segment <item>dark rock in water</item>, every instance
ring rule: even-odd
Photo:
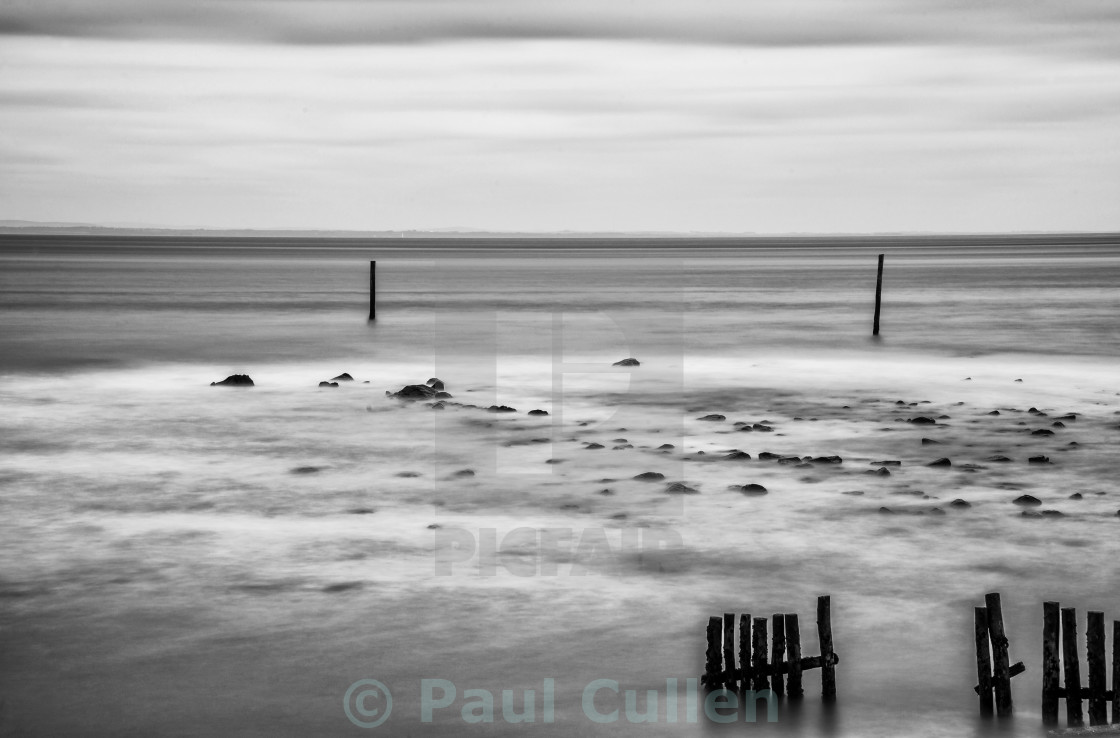
[[[918,416],[913,418],[909,418],[907,422],[918,425],[931,425],[936,424],[936,420],[932,418],[925,416]]]
[[[1050,464],[1051,462],[1047,456],[1043,455],[1033,456],[1028,458],[1028,463],[1033,464]]]
[[[399,472],[394,476],[401,478],[414,478],[422,476],[420,473],[411,471],[405,471],[403,472]]]
[[[968,508],[972,506],[970,503],[963,499],[957,498],[952,501],[949,505],[955,508]]]
[[[1046,413],[1038,410],[1032,407],[1027,412],[1038,417],[1046,417],[1049,415]]]
[[[1031,435],[1038,436],[1054,436],[1054,431],[1047,429],[1038,429],[1031,432]]]
[[[720,414],[710,414],[705,416],[698,418],[698,420],[705,421],[710,421],[715,422],[727,420],[725,416]]]
[[[945,415],[947,414],[944,414],[937,416],[938,421],[939,420],[946,420],[951,419],[951,416]]]
[[[528,412],[528,415],[533,416],[546,416],[550,414],[546,411],[541,409],[535,409]]]
[[[736,450],[723,457],[724,459],[729,460],[751,460],[751,455],[746,452]]]
[[[665,491],[670,494],[697,494],[699,491],[681,482],[674,482],[667,485]]]
[[[640,366],[640,362],[634,358],[627,358],[614,363],[613,366]]]
[[[865,470],[864,473],[866,474],[884,477],[891,476],[891,472],[884,467],[882,467],[876,470]]]
[[[1078,500],[1083,499],[1083,497],[1082,493],[1076,492],[1069,496],[1069,499],[1074,500]]]
[[[1075,441],[1072,441],[1067,444],[1067,446],[1074,447],[1081,445],[1079,443]]]
[[[1055,419],[1056,421],[1069,422],[1077,420],[1077,413],[1071,413],[1065,415],[1059,416]]]
[[[320,387],[330,387],[335,388],[339,387],[338,382],[321,381],[318,385]]]
[[[1002,463],[1011,462],[1012,460],[1006,456],[1000,455],[994,455],[986,458],[985,461],[996,463]]]
[[[399,399],[408,400],[437,399],[437,390],[425,385],[407,385],[400,390],[394,393],[385,393],[388,395]]]
[[[946,514],[945,511],[938,507],[933,507],[929,512],[934,515],[942,515]]]
[[[880,507],[878,511],[881,514],[893,514],[893,512],[890,508],[883,506],[885,507]]]
[[[239,374],[229,376],[223,380],[216,382],[211,382],[210,386],[227,386],[250,387],[255,386],[253,380],[247,375]]]
[[[871,466],[901,466],[901,461],[897,460],[885,460],[883,461],[877,461],[871,462]]]
[[[435,395],[436,398],[445,399],[451,399],[452,395],[450,393],[443,391],[437,391]],[[473,405],[469,407],[474,407]]]
[[[811,458],[812,463],[827,464],[842,464],[843,460],[841,456],[833,455],[831,456],[822,456]]]
[[[905,401],[901,400],[897,400],[894,404],[897,406],[904,406],[908,404]]]
[[[921,438],[921,445],[942,445],[943,442],[928,438]]]
[[[546,464],[559,464],[564,462],[565,460],[564,459],[550,458],[545,461]]]
[[[1058,510],[1054,509],[1041,510],[1040,513],[1043,517],[1064,517],[1064,513]]]
[[[445,410],[447,405],[442,401],[438,401],[433,403],[428,404],[428,407],[433,410]]]
[[[1060,421],[1056,421],[1051,424],[1051,427],[1058,428],[1064,428],[1066,427],[1064,423]]]
[[[782,457],[778,454],[763,451],[757,455],[760,460],[765,460],[778,459]]]
[[[328,585],[322,588],[322,591],[326,593],[337,593],[355,589],[360,589],[365,585],[361,582],[345,582]]]
[[[663,481],[665,478],[664,474],[656,472],[647,472],[636,475],[633,479],[639,481],[645,481],[650,482],[659,481]]]
[[[606,447],[601,444],[597,443],[589,443],[585,446],[585,450],[593,450],[602,449]]]
[[[758,496],[768,494],[768,489],[761,485],[753,483],[742,485],[729,485],[728,490],[733,491],[737,491],[749,496]]]
[[[764,432],[773,432],[773,428],[763,424],[756,423],[751,426],[753,431]]]
[[[670,450],[675,449],[675,445],[666,443],[659,446],[657,450]]]
[[[441,529],[442,527],[440,524],[436,523],[432,523],[427,526],[427,529],[433,530],[437,529]]]
[[[492,405],[487,408],[487,412],[500,413],[513,412],[517,412],[515,408],[503,405]]]
[[[331,381],[353,381],[353,377],[349,374],[345,372],[331,379]]]
[[[845,495],[856,496],[861,496],[865,494],[863,490],[853,490],[849,491],[845,491],[841,493]]]
[[[1116,517],[1120,517],[1120,510],[1117,510]]]
[[[347,514],[359,514],[357,515],[374,514],[375,510],[371,508],[355,508],[347,510]]]
[[[302,466],[291,469],[291,473],[296,474],[311,474],[316,473],[322,470],[322,467],[310,466]]]
[[[626,444],[617,445],[612,447],[612,450],[625,450],[634,448],[633,444],[625,443]]]
[[[1002,414],[997,410],[993,410],[986,414],[992,416],[998,416]]]
[[[1037,498],[1031,495],[1022,495],[1013,501],[1013,503],[1022,506],[1028,506],[1032,507],[1041,505],[1041,501]]]
[[[947,458],[943,457],[929,463],[925,466],[932,467],[948,467],[952,466],[951,460]]]
[[[598,491],[598,494],[606,496],[615,495],[614,491],[608,488],[605,488]]]
[[[441,391],[445,389],[445,384],[439,379],[434,377],[427,380],[426,385],[436,390],[440,390]]]
[[[616,513],[610,516],[610,519],[617,520],[624,520],[628,518],[628,514],[619,512],[621,513]]]
[[[791,464],[798,464],[802,461],[800,457],[796,456],[782,456],[778,458],[779,465],[780,464],[786,465]]]
[[[464,469],[455,472],[452,476],[458,478],[475,477],[475,472],[470,469]]]
[[[1021,383],[1024,381],[1020,378],[1018,378],[1013,381],[1017,383]]]

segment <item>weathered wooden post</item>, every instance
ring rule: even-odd
[[[1001,717],[1011,715],[1013,711],[1010,670],[1007,639],[1004,630],[1000,597],[999,593],[988,593],[985,597],[988,620],[988,630],[992,646],[993,662],[993,683],[997,715]]]
[[[825,701],[835,700],[836,692],[833,639],[830,614],[830,596],[818,596],[817,621],[818,633],[821,651],[822,689],[822,696]]]
[[[1061,625],[1063,645],[1064,677],[1067,721],[1067,727],[1079,727],[1083,725],[1083,716],[1081,698],[1080,670],[1077,646],[1077,633],[1076,612],[1075,608],[1061,608]]]
[[[789,665],[788,682],[787,682],[789,698],[799,698],[803,695],[800,638],[798,617],[796,613],[784,615],[784,622],[786,641],[786,649]]]
[[[1112,712],[1111,724],[1120,724],[1120,621],[1114,621],[1113,626],[1112,667],[1112,683],[1113,687]]]
[[[723,616],[723,642],[724,682],[725,687],[733,690],[737,689],[737,680],[735,670],[734,631],[735,614],[726,612]]]
[[[739,625],[739,647],[738,652],[740,688],[745,691],[751,688],[751,627],[752,619],[750,614],[740,614]]]
[[[880,321],[881,299],[884,259],[885,254],[878,254],[878,260],[877,281],[876,286],[873,328],[873,335],[878,337],[880,330]]]
[[[705,671],[703,682],[705,686],[711,689],[720,689],[723,685],[721,663],[721,646],[720,642],[721,632],[721,619],[717,617],[710,617],[706,632],[707,640]]]
[[[757,692],[765,691],[769,685],[769,674],[767,652],[767,619],[763,617],[755,617],[753,624],[753,652],[751,661],[753,674],[752,689]]]
[[[1058,721],[1060,678],[1060,655],[1058,646],[1060,629],[1060,607],[1058,602],[1044,602],[1043,640],[1042,716],[1044,725],[1056,725]]]
[[[771,681],[771,688],[775,695],[780,696],[784,694],[784,671],[783,658],[786,650],[785,627],[784,614],[778,613],[772,616],[773,625],[771,655],[773,670]]]
[[[986,607],[974,607],[975,637],[979,700],[981,716],[990,717],[993,712],[992,671],[989,644],[988,621],[988,615]]]
[[[1107,679],[1105,652],[1105,625],[1103,612],[1089,611],[1087,615],[1086,644],[1089,684],[1089,702],[1088,709],[1090,726],[1107,725],[1106,679]]]
[[[370,320],[377,320],[377,262],[371,260],[370,265]]]

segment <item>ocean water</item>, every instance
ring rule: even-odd
[[[358,679],[379,679],[393,694],[385,735],[693,735],[722,730],[805,736],[1040,734],[1041,602],[1051,599],[1120,620],[1120,495],[1115,472],[1120,461],[1120,241],[1107,237],[868,240],[393,241],[11,238],[0,241],[0,511],[0,729],[14,735],[344,735],[364,732],[347,718],[343,696]],[[707,617],[724,613],[800,613],[805,655],[819,653],[812,618],[820,594],[831,594],[840,696],[831,709],[819,704],[819,671],[805,674],[806,699],[781,702],[778,721],[725,726],[671,720],[667,682],[701,675]],[[1029,669],[1015,680],[1016,718],[998,724],[978,718],[971,611],[991,591],[1001,591],[1012,655]],[[621,695],[599,692],[599,712],[621,709],[617,722],[593,723],[582,701],[583,688],[599,678],[659,699],[653,723],[631,724]],[[456,404],[439,411],[384,394],[433,376],[444,381]],[[495,722],[466,724],[460,711],[468,688],[495,694]],[[457,697],[422,723],[422,679],[448,679]],[[502,718],[502,690],[536,697],[534,725]],[[877,252],[886,254],[881,338],[870,337]],[[762,453],[843,457],[843,463],[798,465],[758,459]],[[370,259],[378,260],[378,320],[367,322]],[[1025,493],[1062,516],[1028,516],[1012,501]],[[208,386],[233,372],[252,375],[252,390]],[[544,680],[553,680],[554,721],[544,724]],[[887,477],[868,475],[882,459],[902,462]],[[747,497],[729,486],[763,484],[769,494]],[[666,475],[660,484],[632,479],[647,470]],[[696,494],[669,494],[669,482],[682,482]],[[343,371],[356,381],[318,387]],[[953,460],[950,469],[925,466],[939,456]],[[611,366],[631,356],[641,367]]]

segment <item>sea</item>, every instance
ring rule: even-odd
[[[1120,610],[1120,240],[1117,234],[732,238],[251,238],[0,235],[0,736],[604,735],[1041,736],[1042,603],[1077,608],[1083,660],[1085,612],[1105,612],[1109,651]],[[798,614],[803,656],[819,656],[818,597],[830,597],[837,699],[821,700],[821,669],[804,672],[804,698],[762,696],[757,711],[712,704],[701,686],[710,617],[762,618]],[[1013,679],[1014,716],[996,719],[980,716],[973,615],[989,593],[1000,593],[1011,660],[1027,668]],[[438,378],[449,397],[401,400],[392,393]],[[872,335],[878,255],[884,254],[879,336]],[[212,386],[230,375],[250,375],[253,387]]]

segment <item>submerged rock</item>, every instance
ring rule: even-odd
[[[742,485],[731,485],[727,488],[732,491],[737,491],[745,495],[752,496],[758,496],[767,494],[768,490],[762,485],[753,483]]]
[[[602,444],[592,442],[585,445],[585,450],[593,450],[602,449],[606,447]]]
[[[614,363],[613,366],[640,366],[640,362],[634,358],[627,358]]]
[[[426,385],[433,388],[433,389],[441,391],[445,389],[444,383],[440,379],[432,377],[427,380]]]
[[[550,414],[546,411],[541,409],[535,409],[528,412],[527,414],[531,416],[546,416]]]
[[[986,458],[985,461],[996,463],[1003,463],[1010,462],[1013,460],[1003,455],[994,455]]]
[[[487,408],[488,412],[498,413],[517,412],[515,408],[509,406],[501,405],[492,405]]]
[[[950,459],[943,457],[925,465],[931,467],[949,467],[953,465]]]
[[[1031,495],[1024,494],[1017,498],[1013,501],[1016,505],[1033,507],[1041,505],[1041,501],[1037,498]]]
[[[292,474],[311,474],[316,473],[322,470],[322,467],[312,466],[300,466],[302,467],[297,467],[290,470]]]
[[[841,456],[833,455],[831,456],[820,456],[811,458],[812,463],[829,464],[842,464],[843,460]]]
[[[936,420],[932,418],[925,416],[918,416],[913,418],[908,419],[907,422],[917,425],[932,425],[936,424]]]
[[[884,477],[891,476],[890,471],[884,467],[880,467],[879,469],[873,470],[865,470],[864,472],[865,474],[879,476]]]
[[[719,414],[710,414],[697,419],[701,421],[706,421],[717,422],[726,420],[726,416]]]
[[[943,442],[932,439],[923,437],[921,440],[921,445],[942,445]]]
[[[735,450],[723,457],[726,460],[751,460],[751,456],[749,453],[737,450]]]
[[[1038,436],[1054,436],[1054,431],[1047,429],[1038,429],[1031,432],[1031,435]]]
[[[345,372],[331,379],[330,381],[353,381],[353,377],[348,373]]]
[[[394,393],[385,392],[388,395],[399,399],[408,400],[436,399],[438,394],[437,390],[426,385],[407,385],[400,390]]]
[[[665,491],[670,494],[697,494],[699,491],[691,487],[682,482],[674,482],[667,485]]]
[[[901,467],[901,461],[897,460],[882,460],[884,461],[879,461],[869,462],[873,466],[892,466]]]
[[[958,498],[952,501],[949,505],[955,508],[970,508],[972,505],[968,501]]]
[[[644,472],[633,477],[634,480],[651,482],[658,481],[662,481],[666,478],[664,474],[656,472]]]
[[[255,386],[254,382],[248,375],[240,374],[235,374],[217,382],[211,382],[210,386],[227,386],[250,387]]]
[[[1050,464],[1051,462],[1047,456],[1043,455],[1039,455],[1037,456],[1033,456],[1028,458],[1028,464]]]
[[[328,387],[335,388],[339,387],[338,382],[321,381],[318,385],[320,387]]]

